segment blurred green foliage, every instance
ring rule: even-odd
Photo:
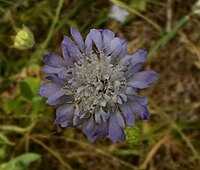
[[[29,164],[30,164],[35,161],[37,161],[40,157],[40,155],[39,154],[31,153],[26,153],[24,154],[23,154],[15,158],[14,158],[8,162],[1,164],[0,165],[1,170],[26,170]]]

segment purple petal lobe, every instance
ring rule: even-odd
[[[120,66],[121,65],[129,66],[130,67],[135,65],[139,63],[144,63],[145,59],[146,61],[147,56],[147,52],[145,50],[141,49],[139,50],[138,50],[132,54],[130,55],[123,55],[126,53],[124,53],[119,62]],[[127,51],[126,49],[125,51]]]
[[[139,102],[140,104],[144,105],[144,106],[148,104],[148,99],[146,97],[142,96],[129,95],[128,98],[133,101]]]
[[[72,57],[71,59],[68,53],[67,45],[62,42],[61,44],[62,52],[64,58],[68,66],[69,66],[73,67],[74,65],[72,59]]]
[[[119,60],[125,56],[128,55],[127,48],[127,43],[124,41],[121,47],[121,52],[119,54]]]
[[[68,122],[68,119],[72,117],[73,117],[74,113],[74,105],[72,104],[64,104],[60,106],[59,106],[56,111],[56,118],[54,122],[54,124],[61,124],[62,127],[67,126]]]
[[[49,97],[46,102],[48,104],[50,104],[57,99],[62,96],[66,94],[67,90],[61,89],[59,90]]]
[[[124,120],[121,114],[117,108],[115,111],[115,112],[118,123],[123,129],[125,126]]]
[[[123,88],[123,92],[128,95],[135,95],[137,91],[137,89],[133,87],[129,87],[127,86]]]
[[[61,105],[65,103],[72,103],[73,99],[74,99],[73,96],[69,96],[63,95],[65,96],[62,96],[53,101],[52,100],[49,104],[48,102],[49,105],[57,106]]]
[[[95,29],[94,29],[90,30],[90,31],[89,35],[92,40],[96,46],[98,50],[98,51],[102,51],[103,45],[102,39],[102,35],[99,30]]]
[[[42,71],[49,74],[56,74],[60,72],[63,68],[57,68],[51,67],[47,65],[46,65],[42,67]]]
[[[62,128],[66,127],[68,124],[68,120],[65,121],[60,124]]]
[[[109,49],[109,53],[113,53],[111,54],[112,58],[112,59],[117,57],[121,51],[122,50],[121,47],[124,42],[124,40],[120,38],[117,37],[115,38],[111,41]]]
[[[104,122],[109,118],[109,113],[104,112],[101,107],[99,111],[101,115]]]
[[[132,103],[129,101],[121,105],[119,105],[121,110],[123,114],[127,125],[132,126],[136,125],[135,124],[135,120],[134,115],[132,109]]]
[[[131,55],[130,64],[131,66],[141,62],[144,63],[144,62],[147,58],[147,51],[144,50],[144,49],[140,49],[136,51]]]
[[[142,105],[138,102],[132,102],[132,111],[136,114],[137,114],[140,119],[149,119],[150,117],[150,115],[148,109],[144,106]]]
[[[116,143],[118,139],[119,140],[125,141],[126,139],[126,138],[123,128],[121,127],[120,126],[116,117],[115,113],[111,112],[109,122],[109,135],[111,139],[113,142],[114,143]]]
[[[73,119],[73,125],[76,126],[81,124],[82,123],[82,119],[79,118],[79,116],[75,115]]]
[[[74,27],[71,27],[70,31],[72,36],[76,42],[82,52],[85,52],[85,45],[81,35],[78,30]]]
[[[88,57],[90,57],[90,56],[92,52],[92,38],[91,40],[89,33],[86,37],[85,41],[86,47],[86,48],[85,52]]]
[[[84,120],[82,128],[83,132],[87,137],[90,142],[94,142],[96,138],[96,136],[93,136],[93,135],[95,131],[95,125],[93,116],[89,116],[91,117],[86,120]]]
[[[43,78],[45,78],[52,81],[52,82],[57,83],[61,85],[66,85],[67,83],[67,81],[61,79],[55,76],[48,75]]]
[[[43,83],[40,87],[40,89],[38,91],[39,94],[44,97],[48,97],[52,95],[58,91],[62,88],[62,86],[56,83],[48,82],[47,83]]]
[[[68,119],[74,114],[74,104],[64,104],[60,106],[59,106],[56,111],[56,116],[58,117],[65,116],[67,120]]]
[[[134,75],[134,74],[140,70],[143,64],[144,63],[140,62],[136,64],[129,67],[128,68],[127,72],[125,74],[126,77],[130,77]]]
[[[148,87],[149,87],[150,83],[151,84],[158,79],[158,74],[156,72],[149,70],[151,71],[147,71],[139,72],[135,74],[128,80],[128,85],[132,87],[135,87],[140,89],[144,89]]]
[[[103,37],[103,46],[105,47],[109,47],[110,45],[111,40],[115,37],[115,36],[114,32],[110,31],[109,29],[105,29],[105,31],[104,29],[102,33]]]
[[[122,57],[120,61],[119,60],[119,65],[123,66],[124,65],[128,65],[128,61],[131,59],[131,55],[127,55],[123,57]]]
[[[43,59],[44,63],[51,67],[58,68],[62,67],[66,67],[67,66],[65,60],[64,62],[63,58],[59,57],[57,54],[53,53],[48,53],[50,54],[45,54],[43,57]]]
[[[97,128],[93,135],[94,136],[96,136],[100,139],[102,139],[106,137],[106,135],[107,137],[109,133],[108,130],[108,120],[106,120],[106,121],[101,123]]]
[[[71,78],[71,75],[69,73],[68,75],[66,71],[60,71],[59,73],[58,71],[58,76],[59,78],[64,80],[67,81]]]
[[[79,62],[79,58],[81,55],[81,53],[78,47],[68,36],[64,36],[64,38],[62,42],[63,45],[64,43],[67,47],[68,54],[77,62]]]

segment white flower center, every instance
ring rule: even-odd
[[[76,66],[76,72],[75,76],[71,81],[71,82],[79,85],[74,95],[77,110],[84,118],[92,114],[97,110],[101,109],[108,106],[112,106],[116,103],[122,103],[122,100],[126,100],[127,98],[125,94],[121,93],[121,89],[125,84],[124,67],[117,65],[111,64],[111,57],[103,53],[92,53],[89,58],[84,54],[82,54],[81,58],[81,64]]]

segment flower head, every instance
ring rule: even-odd
[[[103,30],[91,29],[84,41],[76,28],[72,27],[70,31],[74,41],[66,35],[61,43],[63,58],[54,53],[47,54],[43,56],[43,60],[46,65],[41,69],[48,75],[44,77],[49,80],[49,81],[41,85],[39,92],[40,95],[48,98],[46,102],[48,105],[57,105],[55,124],[60,124],[61,127],[82,125],[82,131],[87,137],[89,141],[93,142],[97,137],[101,139],[109,135],[111,140],[115,143],[118,140],[125,141],[126,137],[124,131],[125,125],[134,126],[135,124],[135,115],[142,119],[149,119],[149,113],[146,107],[148,101],[146,97],[138,96],[137,93],[138,89],[145,89],[157,79],[157,74],[153,71],[146,71],[138,72],[140,69],[147,56],[147,52],[142,49],[139,50],[130,55],[127,54],[127,45],[124,39],[115,36],[113,32],[107,29]]]
[[[118,7],[118,6],[113,4],[111,8],[110,18],[111,16],[111,18],[116,20],[117,21],[121,23],[124,23],[126,19],[129,14],[130,13],[126,10],[120,7]]]

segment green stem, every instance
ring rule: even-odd
[[[151,50],[149,53],[149,59],[150,59],[154,56],[156,56],[159,50],[173,38],[182,27],[186,24],[189,19],[189,16],[185,16],[178,21],[176,23],[172,30],[163,36],[161,38],[155,45]]]
[[[62,6],[63,6],[64,0],[60,0],[58,6],[56,10],[56,14],[53,21],[51,26],[50,27],[48,34],[45,40],[42,45],[42,49],[44,50],[47,46],[52,36],[57,22],[59,17]]]
[[[62,166],[67,170],[72,170],[72,169],[69,164],[65,163],[67,162],[63,160],[63,159],[58,152],[55,151],[46,145],[42,142],[36,138],[34,137],[30,137],[34,142],[40,145],[46,150],[59,161]]]
[[[42,44],[41,43],[40,49],[35,52],[31,57],[29,65],[30,64],[37,62],[39,58],[42,54],[46,48],[49,42],[53,35],[55,27],[58,21],[60,14],[64,1],[65,0],[59,0],[58,5],[57,7],[55,16],[53,21],[48,32],[48,34],[46,38]]]

